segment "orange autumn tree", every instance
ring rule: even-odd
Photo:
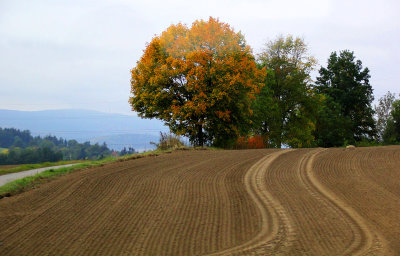
[[[236,141],[237,137],[248,129],[251,112],[251,101],[262,86],[261,77],[263,73],[256,68],[255,59],[250,48],[246,43],[241,33],[237,33],[227,24],[210,17],[208,21],[195,21],[190,28],[182,24],[172,25],[159,36],[155,36],[147,46],[142,57],[131,71],[131,93],[130,102],[132,109],[144,118],[157,118],[164,121],[174,133],[188,136],[191,142],[196,145],[212,144],[225,147]]]

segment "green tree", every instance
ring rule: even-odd
[[[320,99],[319,104],[315,105],[317,112],[317,117],[316,128],[314,132],[315,136],[316,144],[323,147],[335,147],[344,145],[351,140],[351,136],[348,132],[351,128],[351,121],[349,117],[344,116],[341,106],[331,98],[325,95],[319,95]]]
[[[21,138],[17,136],[15,136],[14,139],[14,141],[12,146],[14,147],[18,147],[23,148],[24,146],[24,144]]]
[[[331,125],[327,125],[326,120],[319,118],[317,124],[316,137],[321,146],[328,145],[337,145],[343,142],[352,143],[366,139],[371,139],[376,135],[375,123],[373,117],[374,112],[371,106],[373,99],[373,91],[369,81],[370,76],[368,67],[363,69],[361,60],[356,60],[353,52],[344,49],[339,55],[334,51],[328,60],[327,68],[323,67],[319,70],[319,77],[317,77],[316,88],[317,92],[324,95],[337,104],[328,104],[323,108],[327,111],[324,116],[328,116],[327,113],[340,111],[340,115],[332,116],[337,122],[329,120]],[[336,129],[338,124],[346,124],[343,128],[346,132],[334,135],[338,141],[325,141],[327,133]]]
[[[314,139],[312,135],[314,128],[313,118],[315,113],[313,106],[315,102],[311,88],[310,81],[311,83],[310,73],[316,64],[316,60],[308,54],[308,50],[307,46],[303,40],[299,38],[287,37],[280,36],[276,39],[267,43],[265,48],[258,58],[260,67],[265,69],[267,73],[265,82],[266,86],[261,91],[253,105],[254,115],[253,119],[255,132],[267,137],[270,146],[279,148],[284,144],[294,147],[303,147],[312,145]]]
[[[376,124],[377,130],[377,137],[378,141],[382,141],[383,139],[383,135],[386,129],[388,122],[391,117],[392,107],[395,100],[395,94],[390,92],[387,92],[384,96],[379,99],[379,105],[375,107],[375,111],[377,116]]]
[[[400,143],[400,100],[395,100],[392,105],[392,109],[390,113],[390,117],[388,118],[386,127],[383,134],[383,139],[384,143],[389,144],[395,144]]]
[[[45,139],[43,139],[40,143],[39,147],[42,148],[47,148],[52,149],[52,150],[56,148],[56,146],[52,141]]]
[[[251,100],[263,84],[258,82],[261,72],[257,69],[254,57],[249,46],[247,46],[243,36],[235,31],[228,25],[210,17],[208,21],[195,21],[190,28],[182,24],[172,25],[159,36],[154,37],[147,46],[143,55],[131,72],[131,94],[130,103],[134,111],[144,118],[157,118],[164,121],[175,134],[188,136],[193,144],[201,146],[206,143],[212,143],[218,146],[227,146],[249,127]]]

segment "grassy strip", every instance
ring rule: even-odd
[[[64,174],[71,172],[77,169],[81,169],[92,165],[89,163],[82,163],[84,164],[79,164],[69,167],[64,167],[56,169],[50,169],[40,173],[36,174],[33,176],[29,176],[19,179],[15,180],[4,185],[0,187],[0,198],[8,196],[12,194],[16,194],[23,191],[30,189],[28,188],[33,188],[37,185],[43,182],[43,179],[47,179]]]
[[[1,165],[0,168],[0,176],[3,175],[11,173],[15,173],[28,170],[40,168],[47,167],[62,165],[77,163],[82,163],[86,161],[60,161],[58,162],[49,162],[34,164],[26,164],[20,165],[16,167],[12,168],[8,168],[2,169]]]
[[[32,176],[28,176],[23,178],[12,181],[0,187],[0,198],[10,196],[13,194],[17,194],[35,187],[40,184],[48,181],[49,180],[64,174],[67,174],[79,169],[94,167],[98,166],[102,166],[107,163],[124,160],[125,159],[119,158],[114,158],[110,157],[102,160],[79,163],[73,166],[57,168],[55,169],[50,169],[36,174]],[[127,156],[125,160],[130,160]]]

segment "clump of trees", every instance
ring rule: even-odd
[[[19,164],[32,163],[51,162],[55,162],[59,161],[63,159],[63,154],[59,151],[55,151],[47,147],[43,148],[37,148],[29,147],[27,148],[11,148],[5,152],[0,153],[0,164]]]
[[[145,49],[143,55],[131,72],[131,92],[130,103],[134,111],[144,118],[157,118],[164,121],[175,134],[188,136],[193,145],[209,145],[240,148],[250,144],[254,147],[306,147],[321,146],[326,147],[375,142],[395,143],[400,141],[399,119],[400,105],[390,94],[374,111],[371,104],[374,99],[372,87],[369,82],[370,77],[369,69],[362,66],[361,60],[356,59],[354,52],[347,50],[331,53],[326,66],[321,67],[315,82],[311,78],[311,73],[317,63],[303,39],[291,36],[280,36],[266,44],[265,48],[256,58],[246,43],[242,34],[234,31],[232,27],[215,19],[211,18],[207,21],[200,20],[193,23],[191,27],[181,24],[171,26],[159,36],[155,36]],[[378,115],[374,118],[375,110]]]
[[[120,156],[128,155],[132,154],[137,153],[135,149],[131,147],[127,147],[129,148],[127,150],[125,146],[119,153]]]
[[[33,137],[29,130],[22,131],[12,128],[0,128],[0,147],[9,149],[0,154],[0,164],[18,164],[29,163],[52,162],[64,160],[101,159],[110,155],[112,151],[107,146],[105,143],[101,145],[97,144],[91,145],[90,142],[79,143],[75,140],[67,140],[53,136],[40,137],[40,136]]]

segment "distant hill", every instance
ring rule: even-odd
[[[161,121],[157,120],[142,119],[136,116],[116,114],[112,114],[89,110],[82,110],[69,109],[65,110],[24,111],[8,110],[0,110],[0,127],[5,128],[16,128],[22,130],[30,130],[33,135],[51,135],[68,139],[75,139],[80,142],[88,141],[101,143],[106,142],[109,148],[119,150],[125,147],[131,147],[141,151],[152,148],[150,141],[157,141],[159,136],[160,131],[166,132],[169,129],[163,125]]]
[[[128,147],[133,147],[137,151],[144,151],[148,150],[155,149],[155,146],[150,144],[150,142],[158,142],[160,136],[151,134],[116,134],[118,135],[113,135],[93,138],[89,140],[93,144],[98,143],[100,144],[104,142],[108,145],[108,147],[119,151],[126,147],[128,150]]]

